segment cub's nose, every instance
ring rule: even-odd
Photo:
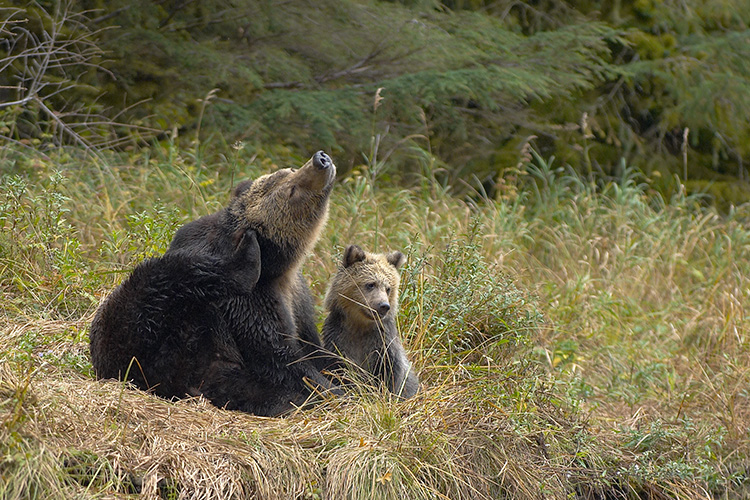
[[[389,311],[390,309],[390,305],[386,302],[382,302],[378,307],[378,312],[381,317],[385,316]]]
[[[313,155],[313,163],[314,167],[323,170],[328,168],[332,165],[332,161],[330,157],[326,153],[321,150],[317,152]]]

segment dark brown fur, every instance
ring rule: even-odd
[[[129,379],[137,385],[167,398],[202,394],[217,405],[261,415],[279,415],[307,402],[312,392],[310,386],[323,390],[333,387],[309,358],[320,346],[310,292],[298,270],[326,222],[329,196],[335,176],[335,165],[320,151],[298,170],[286,169],[238,185],[227,208],[180,227],[164,256],[141,263],[100,308],[91,326],[91,358],[98,377]]]

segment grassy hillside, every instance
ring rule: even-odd
[[[303,161],[284,148],[256,149],[239,146],[207,159],[195,151],[168,147],[125,156],[106,154],[91,160],[63,151],[47,157],[9,148],[0,154],[0,287],[3,297],[0,321],[0,498],[321,498],[488,498],[745,498],[750,491],[749,329],[750,325],[750,209],[743,206],[722,217],[680,191],[665,199],[625,165],[621,182],[594,186],[525,148],[525,160],[501,179],[497,198],[489,199],[476,185],[472,196],[457,200],[441,182],[439,164],[427,154],[422,157],[420,184],[410,189],[392,188],[390,164],[375,157],[336,184],[328,226],[304,270],[319,301],[344,245],[355,242],[371,250],[401,249],[409,255],[401,287],[400,328],[425,385],[422,394],[403,403],[363,386],[353,396],[281,419],[266,419],[215,409],[201,399],[169,403],[118,383],[94,381],[87,350],[87,331],[95,308],[141,259],[164,251],[178,225],[221,207],[235,181]]]

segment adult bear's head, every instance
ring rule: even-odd
[[[237,229],[243,231],[249,229],[256,231],[261,252],[261,280],[274,278],[296,269],[317,240],[328,216],[328,202],[335,178],[336,168],[330,157],[322,151],[318,151],[302,167],[282,169],[254,180],[243,181],[236,188],[228,209],[237,222]]]

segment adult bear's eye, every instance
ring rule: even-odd
[[[294,195],[296,190],[296,186],[292,185],[290,189],[289,197],[292,198]]]
[[[391,291],[391,289],[392,288],[388,287],[386,289],[386,294],[389,295],[390,295]]]
[[[376,285],[376,283],[372,282],[366,284],[366,290],[371,291],[375,289]]]

